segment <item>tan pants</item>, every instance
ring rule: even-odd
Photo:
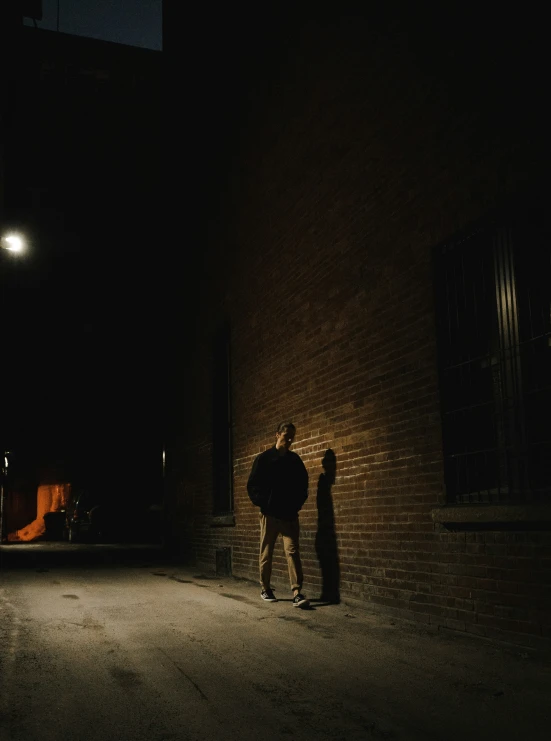
[[[263,589],[270,589],[270,583],[272,568],[272,560],[274,548],[278,537],[281,533],[285,554],[287,559],[290,581],[292,590],[302,588],[303,575],[299,549],[299,534],[300,530],[298,517],[291,521],[281,520],[277,518],[260,514],[260,527],[261,531],[259,564],[260,568],[260,582]]]

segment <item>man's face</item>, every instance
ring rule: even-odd
[[[293,442],[295,435],[295,430],[291,428],[286,428],[281,432],[276,433],[276,448],[279,450],[289,450]]]

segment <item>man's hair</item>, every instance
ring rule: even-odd
[[[288,429],[293,429],[296,433],[296,428],[294,424],[292,422],[288,421],[284,421],[279,424],[277,429],[277,433],[279,433],[283,432]]]

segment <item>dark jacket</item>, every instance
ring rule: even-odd
[[[254,461],[247,485],[247,490],[252,503],[260,508],[263,514],[290,521],[296,518],[299,511],[308,497],[308,473],[299,455],[291,451],[281,454],[274,446],[261,454]]]

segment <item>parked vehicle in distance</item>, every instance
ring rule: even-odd
[[[104,518],[106,509],[104,498],[96,491],[89,489],[76,489],[72,494],[66,512],[65,529],[68,542],[101,542],[103,538],[103,531],[102,522]]]
[[[158,505],[146,505],[138,501],[124,501],[114,493],[100,487],[75,488],[66,511],[65,528],[65,539],[71,542],[106,543],[144,542],[155,543],[160,542],[161,532],[162,508]]]

